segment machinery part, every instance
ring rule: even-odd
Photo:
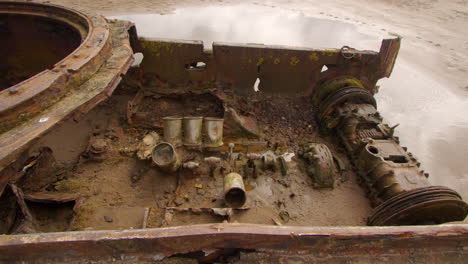
[[[468,212],[468,205],[462,201],[460,195],[454,191],[448,188],[440,186],[432,186],[410,190],[412,191],[402,192],[394,196],[375,208],[373,215],[368,220],[368,224],[374,226],[404,225],[437,224],[448,222],[457,221],[465,218]]]
[[[262,156],[263,168],[266,170],[270,170],[274,172],[276,172],[276,171],[278,167],[277,161],[275,155],[272,153],[267,153]]]
[[[423,172],[418,167],[418,162],[414,157],[410,157],[402,147],[393,140],[370,140],[362,149],[360,153],[356,153],[355,163],[366,183],[375,197],[380,201],[384,201],[402,192],[409,191],[413,189],[431,186]]]
[[[205,135],[204,146],[210,148],[214,148],[221,147],[223,144],[223,127],[224,119],[220,118],[206,117],[204,119],[204,125]]]
[[[288,165],[286,160],[284,156],[281,156],[277,158],[277,161],[279,164],[282,176],[286,176],[288,171]]]
[[[183,124],[184,138],[183,142],[185,146],[192,147],[196,147],[201,146],[202,142],[202,131],[203,117],[194,117],[190,116],[188,117],[184,117],[183,120]]]
[[[319,116],[319,120],[321,120],[336,108],[334,107],[341,104],[344,102],[352,102],[358,104],[368,104],[372,105],[376,108],[376,103],[375,99],[371,93],[367,90],[363,88],[357,87],[347,87],[346,89],[342,89],[335,92],[335,93],[331,94],[322,101],[320,105],[318,114]]]
[[[246,200],[246,194],[243,180],[242,176],[236,173],[228,173],[224,178],[224,199],[227,205],[233,208],[240,208],[245,204]]]
[[[93,139],[92,143],[90,145],[88,156],[90,160],[100,162],[104,161],[106,158],[107,144],[105,140],[103,139]]]
[[[306,164],[306,170],[308,175],[313,179],[314,183],[314,187],[321,188],[334,188],[335,181],[336,177],[336,169],[335,167],[332,153],[326,145],[317,143],[306,143],[303,147],[300,153],[300,157],[302,157]]]
[[[213,177],[214,177],[216,168],[219,167],[222,162],[221,158],[212,156],[210,157],[205,157],[204,160],[208,165],[210,170],[210,176]]]
[[[182,142],[182,117],[175,117],[169,116],[171,117],[166,117],[162,118],[163,122],[163,126],[164,140],[176,146],[180,145]]]
[[[153,150],[152,155],[152,159],[155,164],[162,170],[168,172],[176,172],[179,168],[181,164],[178,156],[174,146],[167,142],[160,142]]]
[[[199,168],[200,164],[196,162],[190,161],[189,162],[183,163],[182,166],[183,168],[191,170],[195,170],[195,169]]]
[[[5,80],[0,72],[0,77],[6,86],[16,83],[0,92],[0,170],[2,170],[19,157],[37,137],[44,134],[60,121],[66,118],[78,119],[96,105],[110,96],[133,61],[133,52],[130,46],[129,35],[136,33],[131,22],[108,20],[86,11],[66,8],[50,4],[8,1],[0,3],[0,20],[11,21],[15,25],[11,28],[2,23],[2,32],[9,31],[8,35],[24,38],[19,44],[14,46],[32,56],[28,57],[28,64],[23,65],[26,74],[10,80]],[[2,44],[13,43],[18,41],[1,36]],[[10,33],[22,26],[29,34]],[[38,41],[49,41],[51,45],[34,45]],[[13,53],[17,62],[20,58],[17,54],[6,48],[4,50]],[[49,28],[58,28],[61,32],[55,32]],[[43,24],[42,31],[34,30]],[[15,67],[21,64],[15,63],[7,67]],[[60,52],[52,47],[60,46]],[[41,31],[47,36],[39,36]],[[68,46],[60,43],[68,41]],[[34,62],[30,58],[38,58]],[[35,38],[28,42],[31,37]]]
[[[314,93],[312,99],[313,104],[318,106],[329,96],[334,93],[345,88],[350,87],[364,88],[363,84],[357,79],[351,76],[337,76],[339,77],[332,78],[322,81],[319,88]]]
[[[404,148],[400,146],[398,138],[393,136],[395,128],[382,123],[382,118],[377,111],[375,101],[370,93],[355,79],[351,80],[344,77],[325,82],[325,89],[318,89],[322,91],[314,96],[315,102],[319,109],[319,115],[320,125],[327,130],[332,129],[338,136],[358,170],[360,175],[370,192],[372,199],[378,204],[368,222],[369,225],[407,225],[431,223],[441,223],[466,219],[468,212],[468,206],[455,191],[442,187],[432,187],[427,179],[428,175],[419,169],[420,163],[415,157]]]

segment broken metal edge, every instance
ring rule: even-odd
[[[59,260],[73,260],[84,258],[89,260],[110,257],[119,257],[125,259],[154,259],[155,255],[161,258],[210,249],[229,249],[252,250],[277,254],[281,253],[320,256],[332,255],[336,257],[343,256],[347,257],[372,254],[377,256],[397,254],[408,257],[416,251],[430,251],[435,258],[435,253],[442,255],[448,252],[459,252],[466,255],[466,247],[460,246],[468,243],[468,224],[454,224],[434,226],[369,227],[301,227],[246,224],[224,224],[209,224],[150,229],[115,231],[90,231],[17,235],[0,235],[0,261],[19,261],[32,260],[37,261],[50,259]]]
[[[176,40],[164,38],[152,38],[140,37],[135,45],[135,51],[144,53],[145,58],[141,65],[142,71],[159,80],[172,90],[179,86],[188,91],[204,89],[215,85],[219,88],[232,89],[235,94],[248,96],[255,92],[251,87],[258,81],[261,85],[257,88],[266,94],[280,95],[292,97],[303,96],[310,96],[318,87],[322,81],[339,76],[351,76],[359,79],[372,94],[377,92],[375,85],[379,79],[390,76],[401,42],[400,38],[383,39],[379,52],[369,50],[308,48],[257,44],[215,42],[209,47],[205,47],[202,41],[196,40]],[[206,65],[201,69],[191,70],[186,66],[197,62],[202,62]],[[322,71],[323,66],[327,66],[327,71]],[[285,85],[290,89],[284,90]]]
[[[51,128],[60,122],[68,118],[79,119],[87,112],[101,102],[110,97],[124,75],[134,61],[132,48],[130,46],[128,32],[134,26],[131,22],[115,20],[110,22],[113,40],[111,48],[111,55],[108,60],[104,61],[102,67],[81,85],[71,90],[62,98],[56,102],[37,116],[11,129],[0,135],[0,172],[16,159],[21,153],[27,149],[34,140],[48,132]],[[6,179],[0,179],[1,183]],[[3,175],[5,178],[9,175]]]
[[[35,116],[87,80],[96,72],[111,55],[111,42],[108,24],[102,16],[92,14],[88,12],[50,4],[30,2],[22,2],[0,1],[0,13],[9,14],[18,14],[45,17],[62,22],[79,32],[82,38],[82,43],[70,54],[54,65],[52,69],[47,69],[13,86],[18,92],[14,94],[9,93],[7,88],[0,92],[0,133],[7,131],[16,125],[20,124]]]

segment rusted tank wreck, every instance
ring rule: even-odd
[[[421,170],[418,159],[400,144],[394,133],[395,127],[383,123],[374,98],[377,80],[390,77],[400,46],[401,38],[383,39],[380,51],[361,51],[346,47],[339,49],[318,49],[248,44],[214,43],[210,50],[205,50],[201,41],[139,38],[132,22],[108,19],[85,11],[41,3],[0,1],[0,156],[0,263],[96,262],[149,263],[316,263],[324,260],[333,263],[418,262],[465,263],[467,256],[468,226],[462,223],[468,213],[468,207],[458,193],[446,187],[431,185],[429,175]],[[135,63],[137,52],[144,59]]]

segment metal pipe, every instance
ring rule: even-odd
[[[204,120],[205,141],[204,143],[205,147],[214,148],[219,147],[223,145],[223,125],[224,119],[220,118],[209,117],[205,117]]]
[[[227,205],[233,208],[240,208],[245,204],[246,200],[246,194],[242,176],[236,173],[228,173],[224,178],[224,198]]]
[[[184,134],[184,140],[183,142],[185,146],[189,146],[193,147],[200,146],[202,142],[202,131],[203,117],[199,117],[189,116],[183,118]]]
[[[162,118],[163,122],[164,138],[165,141],[175,145],[180,145],[182,142],[182,117],[168,116],[169,117],[164,117]]]
[[[168,172],[176,172],[179,168],[181,163],[177,154],[174,146],[167,142],[162,142],[155,146],[152,152],[152,159],[155,164],[162,170]]]

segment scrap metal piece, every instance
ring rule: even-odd
[[[162,118],[163,122],[164,136],[164,140],[176,146],[180,145],[182,142],[182,117],[178,117],[171,116]]]
[[[95,138],[91,143],[89,148],[88,155],[89,159],[93,161],[100,162],[104,161],[105,160],[107,155],[106,156],[107,147],[108,149],[107,142],[103,139],[99,138]]]
[[[8,184],[5,189],[3,193],[0,197],[0,234],[10,234],[31,233],[35,233],[36,231],[34,228],[34,219],[27,206],[25,202],[24,195],[21,189],[13,184]]]
[[[306,143],[302,148],[300,155],[304,160],[306,164],[306,171],[308,175],[312,178],[315,184],[314,186],[318,188],[334,188],[336,176],[336,169],[335,167],[332,153],[326,145],[317,143]]]
[[[206,117],[204,119],[204,127],[205,135],[204,146],[210,148],[215,148],[220,147],[224,144],[223,141],[223,127],[224,119],[220,118]]]
[[[159,143],[160,139],[159,135],[157,132],[153,131],[148,134],[144,136],[142,140],[139,144],[137,148],[136,156],[140,159],[142,160],[146,160],[151,158],[152,151],[157,143]]]
[[[183,118],[183,124],[184,138],[183,142],[185,146],[192,147],[194,147],[201,146],[202,142],[202,131],[203,117],[200,117],[188,116]]]
[[[177,154],[175,147],[171,144],[167,142],[162,142],[157,144],[153,150],[152,155],[152,160],[161,170],[172,173],[177,171],[181,164],[181,162]]]
[[[277,158],[277,160],[279,164],[282,176],[286,176],[288,171],[288,165],[286,160],[284,156],[281,156]]]
[[[242,176],[236,173],[228,173],[224,178],[224,198],[227,205],[233,208],[240,208],[245,204],[246,200],[246,194],[243,180]]]

